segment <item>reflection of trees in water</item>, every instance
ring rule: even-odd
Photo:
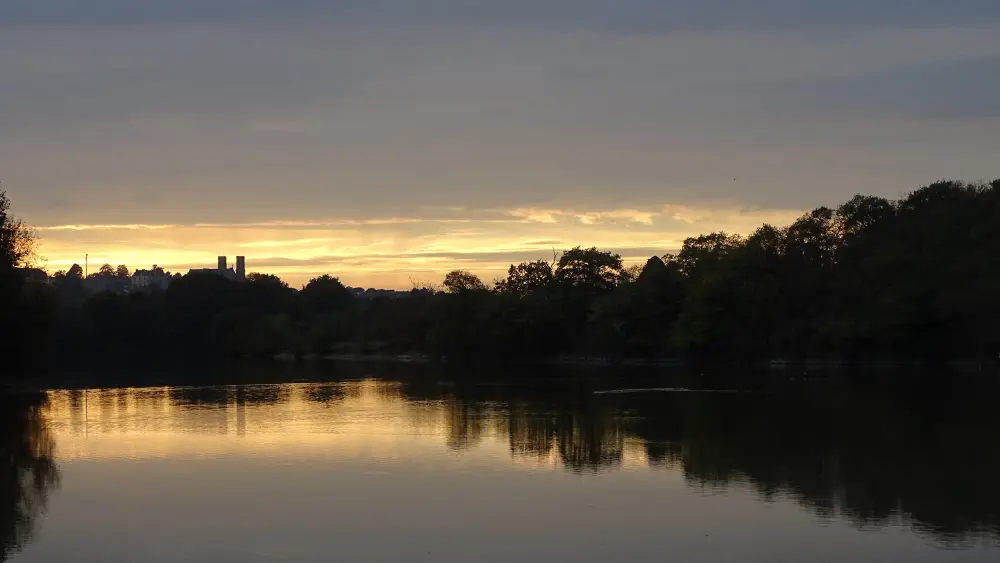
[[[763,499],[787,494],[822,517],[839,516],[859,526],[884,525],[898,518],[944,542],[964,542],[980,534],[1000,540],[1000,490],[996,482],[1000,469],[1000,452],[988,446],[1000,423],[990,410],[965,402],[960,412],[944,413],[946,399],[932,404],[896,403],[883,397],[853,397],[840,403],[796,397],[793,401],[771,397],[700,395],[669,396],[670,423],[659,424],[660,417],[651,417],[635,431],[646,440],[682,445],[673,451],[691,483],[725,487],[735,482],[749,482]]]
[[[987,406],[943,398],[933,403],[858,395],[823,397],[681,393],[585,397],[565,393],[534,394],[494,388],[490,390],[457,387],[446,402],[449,447],[473,442],[484,424],[504,430],[513,456],[546,462],[555,452],[564,467],[574,472],[603,470],[623,463],[626,438],[640,439],[649,466],[682,469],[690,486],[723,490],[736,485],[749,485],[762,500],[793,499],[822,518],[844,518],[859,527],[882,526],[901,521],[943,543],[959,544],[978,540],[1000,542],[1000,450],[992,446],[1000,423],[1000,416]],[[488,401],[495,406],[490,417],[476,410],[478,405]],[[960,405],[947,412],[945,405]]]
[[[587,471],[596,472],[603,468],[620,464],[622,460],[624,437],[616,417],[612,417],[590,405],[584,404],[575,412],[562,413],[556,420],[556,441],[560,458],[564,466],[576,472]]]
[[[464,450],[479,444],[482,440],[485,422],[488,412],[481,404],[469,403],[451,398],[445,402],[446,443],[449,448],[456,451]]]
[[[551,455],[555,444],[555,438],[557,434],[557,424],[556,417],[553,413],[543,410],[535,411],[530,406],[522,405],[515,405],[510,407],[508,426],[508,438],[512,455],[520,457],[542,460],[548,459]]]
[[[291,388],[287,385],[248,385],[242,386],[185,387],[169,388],[169,396],[172,403],[179,406],[193,406],[224,407],[234,402],[255,406],[260,405],[272,405],[289,402],[291,395]]]
[[[563,466],[575,472],[600,470],[621,463],[625,436],[618,418],[602,410],[592,397],[561,393],[544,398],[530,397],[497,386],[478,389],[461,388],[449,392],[444,400],[448,447],[455,449],[462,449],[478,443],[488,428],[495,435],[506,436],[512,455],[541,462],[550,460],[553,454],[557,455]]]
[[[12,398],[0,398],[0,562],[19,551],[31,540],[38,519],[45,509],[49,492],[58,485],[59,475],[54,460],[54,442],[43,416],[39,405],[26,404]]]
[[[303,390],[303,395],[306,401],[316,404],[331,405],[344,401],[347,395],[345,388],[340,384],[325,383],[321,384],[310,384],[305,386]]]

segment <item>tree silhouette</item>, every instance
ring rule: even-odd
[[[340,311],[346,306],[353,301],[353,296],[340,281],[338,278],[327,275],[323,275],[312,279],[300,292],[303,302],[307,309],[318,314],[328,314]]]
[[[616,287],[622,278],[622,273],[624,268],[621,256],[607,251],[601,251],[596,248],[583,249],[578,246],[563,253],[558,262],[554,275],[555,281],[564,285],[588,291],[603,292],[609,291]]]
[[[290,286],[275,275],[252,272],[246,275],[246,281],[252,284],[262,286],[268,286],[286,289]]]
[[[37,240],[37,234],[11,212],[11,203],[5,191],[0,190],[0,267],[18,268],[30,266],[36,258]]]
[[[112,278],[117,277],[117,272],[114,266],[107,264],[103,264],[95,274],[91,274],[91,277],[95,277]]]
[[[508,294],[522,297],[547,288],[551,286],[554,276],[552,265],[544,260],[538,260],[531,262],[524,262],[516,266],[510,265],[507,277],[496,282],[495,289],[498,293]]]
[[[465,270],[454,270],[446,274],[443,284],[446,290],[450,293],[460,294],[464,293],[480,291],[487,291],[486,285],[481,281],[479,277]]]
[[[32,265],[36,258],[36,237],[34,232],[12,213],[10,201],[4,191],[0,191],[0,357],[4,367],[0,369],[0,378],[16,371],[10,368],[19,367],[38,358],[37,354],[44,355],[52,313],[47,288],[38,287],[36,275],[23,269]]]

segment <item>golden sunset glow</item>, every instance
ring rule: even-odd
[[[802,213],[798,210],[747,210],[733,206],[701,207],[667,206],[645,210],[625,209],[598,211],[531,209],[477,212],[450,210],[431,217],[396,217],[370,220],[282,221],[222,224],[51,225],[38,227],[45,267],[51,272],[68,269],[74,262],[83,265],[86,254],[92,271],[104,263],[125,264],[134,269],[158,265],[170,271],[185,273],[192,268],[211,267],[219,255],[246,255],[249,270],[277,274],[295,287],[320,274],[338,275],[347,285],[407,289],[414,283],[438,283],[446,271],[458,268],[470,270],[489,280],[502,276],[510,264],[535,259],[551,259],[554,253],[576,246],[595,246],[621,253],[627,262],[640,263],[653,255],[676,252],[686,237],[719,230],[745,234],[765,223],[785,225]]]

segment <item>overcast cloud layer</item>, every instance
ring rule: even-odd
[[[834,205],[860,191],[893,197],[941,177],[977,180],[1000,176],[1000,1],[982,1],[624,0],[407,1],[236,0],[148,2],[137,0],[5,0],[0,3],[0,179],[20,214],[37,225],[158,225],[156,244],[129,229],[45,230],[46,255],[55,268],[88,251],[115,260],[210,264],[215,253],[241,253],[300,277],[327,267],[349,280],[378,272],[378,281],[399,285],[416,270],[431,276],[449,265],[418,257],[430,241],[451,239],[443,253],[468,252],[463,265],[484,271],[538,249],[521,243],[542,240],[611,246],[634,252],[678,243],[677,237],[717,228],[753,228],[744,219],[779,221],[819,204]],[[308,236],[273,237],[259,227],[190,230],[196,223],[244,223],[313,221]],[[336,223],[394,218],[376,228],[360,228],[369,243],[392,246],[392,252],[374,252],[330,235]],[[667,224],[663,206],[682,207],[712,221]],[[463,243],[434,226],[444,217],[469,221]],[[250,231],[276,246],[242,247]]]
[[[278,2],[271,0],[173,0],[166,2],[151,0],[5,0],[4,20],[12,24],[57,23],[107,25],[128,25],[140,23],[170,23],[296,20],[306,17],[324,17],[337,24],[411,25],[444,23],[573,29],[585,27],[634,31],[658,32],[680,30],[732,28],[825,28],[871,26],[914,26],[958,24],[1000,19],[1000,6],[991,0],[844,0],[835,1],[783,0],[623,0],[420,0],[285,0]]]

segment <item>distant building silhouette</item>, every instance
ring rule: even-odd
[[[197,269],[193,269],[189,270],[189,274],[215,274],[236,281],[245,281],[246,276],[245,265],[245,256],[236,256],[236,269],[227,267],[227,256],[218,256],[217,268],[213,269],[209,268]]]
[[[147,291],[155,289],[166,290],[172,278],[170,275],[162,271],[144,270],[137,270],[132,274],[130,291]]]

